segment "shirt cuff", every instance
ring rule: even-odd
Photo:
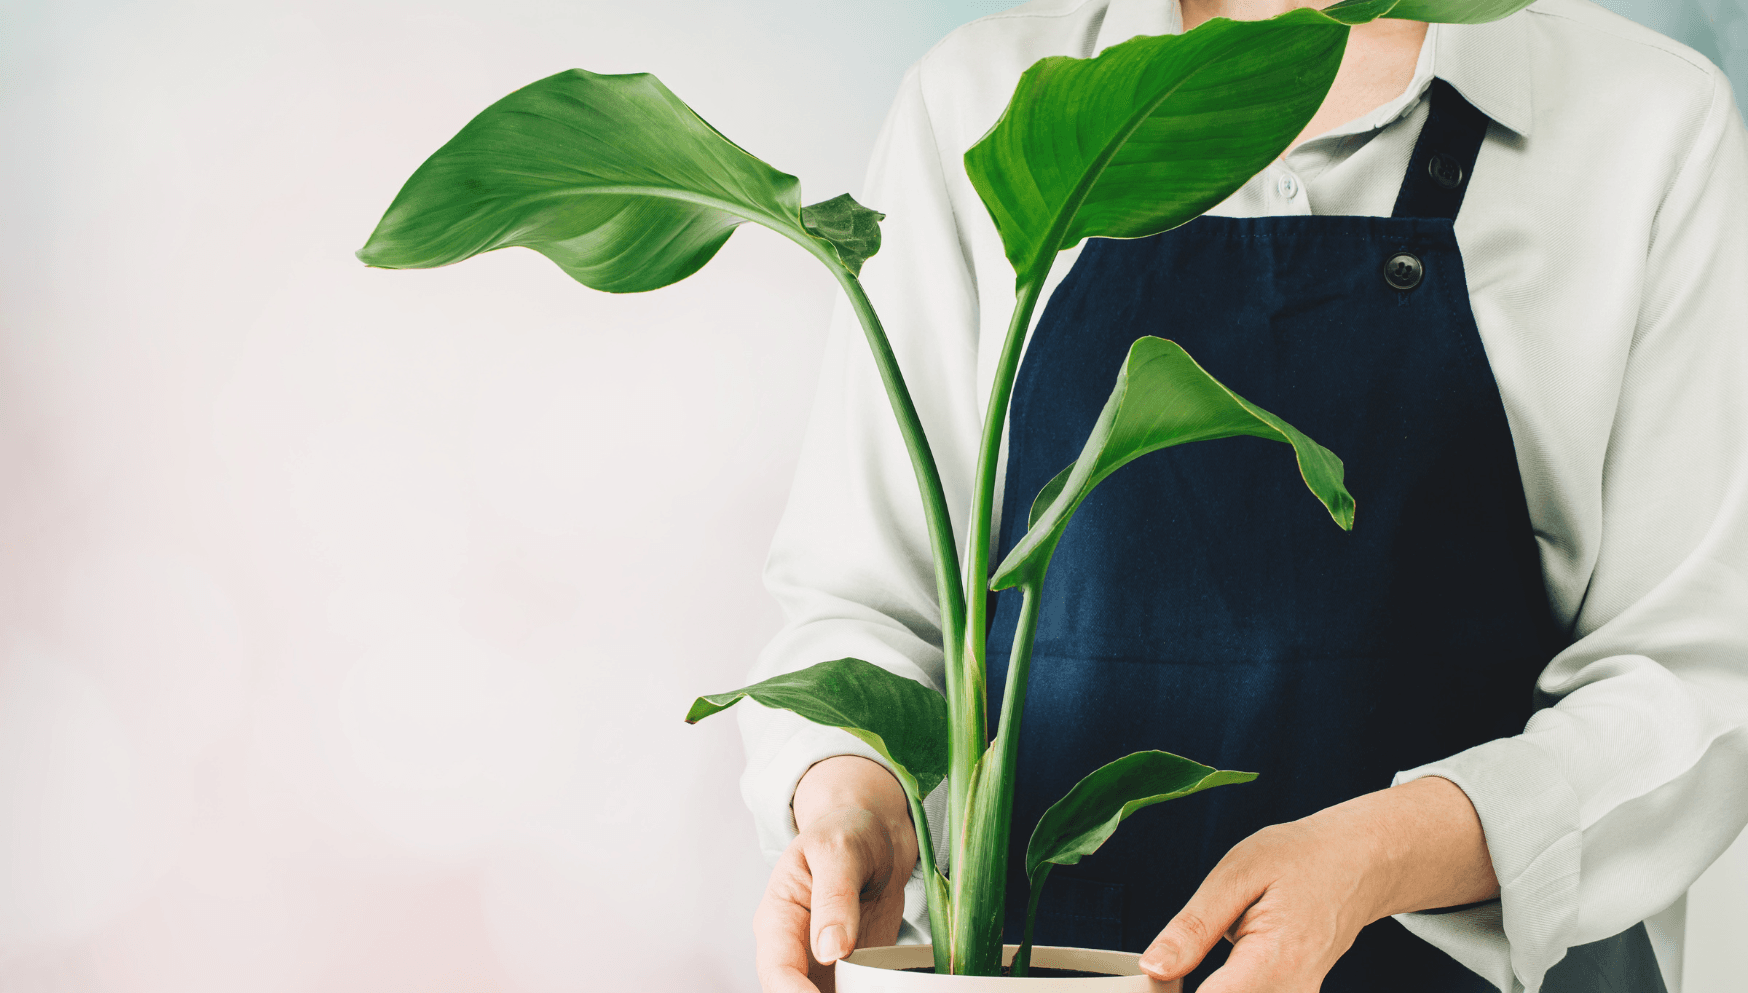
[[[1546,972],[1564,957],[1575,932],[1582,838],[1577,797],[1556,762],[1531,740],[1517,737],[1492,740],[1446,759],[1396,774],[1393,785],[1431,776],[1446,778],[1464,791],[1477,811],[1500,888],[1499,900],[1462,910],[1396,915],[1402,925],[1508,993],[1538,993]]]

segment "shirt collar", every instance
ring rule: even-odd
[[[1479,24],[1445,24],[1436,26],[1436,76],[1444,79],[1485,115],[1521,136],[1529,136],[1534,114],[1529,15],[1523,11],[1496,21]]]
[[[1526,15],[1522,12],[1497,21],[1477,25],[1449,24],[1431,25],[1426,43],[1431,47],[1433,74],[1446,80],[1474,106],[1496,122],[1523,136],[1528,136],[1533,116],[1533,97]],[[1137,35],[1178,33],[1182,27],[1180,0],[1110,0],[1093,47],[1093,54]],[[1417,78],[1410,90],[1424,90],[1424,82]]]

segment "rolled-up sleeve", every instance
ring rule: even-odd
[[[1713,69],[1710,107],[1655,216],[1638,319],[1621,380],[1600,477],[1595,561],[1573,620],[1573,642],[1543,671],[1536,688],[1543,704],[1522,733],[1398,775],[1398,782],[1435,774],[1456,782],[1476,805],[1501,887],[1499,903],[1452,913],[1402,915],[1397,919],[1505,989],[1536,990],[1568,948],[1614,935],[1672,905],[1748,823],[1748,136],[1725,76]]]

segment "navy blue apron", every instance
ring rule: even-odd
[[[1077,457],[1133,340],[1148,334],[1175,340],[1219,379],[1341,456],[1358,507],[1353,532],[1342,532],[1301,482],[1289,446],[1247,436],[1153,452],[1119,471],[1090,495],[1065,533],[1046,578],[1022,733],[1007,908],[1008,941],[1016,941],[1027,893],[1021,853],[1040,814],[1096,766],[1140,749],[1165,749],[1220,768],[1255,771],[1259,779],[1149,809],[1126,823],[1098,854],[1050,874],[1037,923],[1037,943],[1143,950],[1226,851],[1252,832],[1390,785],[1392,774],[1522,730],[1532,711],[1533,680],[1568,639],[1551,616],[1510,430],[1472,313],[1454,224],[1488,121],[1443,80],[1433,81],[1430,110],[1391,216],[1204,217],[1151,239],[1090,241],[1042,314],[1015,385],[999,560],[1023,533],[1025,510],[1045,483]],[[1494,987],[1390,919],[1367,928],[1325,981],[1328,993],[1486,993]],[[997,713],[1020,600],[1016,589],[998,596],[989,641],[991,714]],[[1223,941],[1190,986],[1225,958]]]

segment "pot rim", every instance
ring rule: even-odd
[[[932,974],[913,974],[914,979],[928,982],[931,987],[974,993],[995,984],[1006,990],[1027,989],[1025,984],[1072,983],[1089,993],[1101,990],[1136,989],[1138,977],[1145,977],[1138,965],[1139,954],[1116,951],[1058,946],[1033,946],[1032,963],[1036,967],[1103,973],[1094,977],[1032,977],[940,976]],[[841,972],[868,974],[870,978],[880,973],[933,966],[933,946],[924,944],[858,949],[836,964]],[[1169,984],[1142,978],[1149,988],[1161,991],[1177,988],[1178,983]],[[1003,948],[1003,965],[1011,964],[1019,945],[1008,944]]]

